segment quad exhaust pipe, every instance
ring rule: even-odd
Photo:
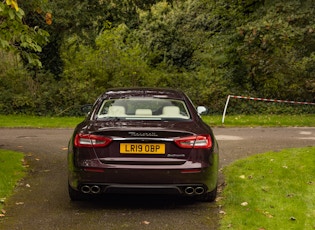
[[[101,188],[99,186],[95,185],[89,186],[90,185],[85,185],[81,187],[81,192],[85,194],[90,194],[88,193],[95,194],[99,194],[101,192]]]
[[[196,187],[194,187],[188,186],[190,187],[186,187],[184,191],[186,195],[200,195],[204,193],[205,191],[205,189],[204,188],[200,186]]]

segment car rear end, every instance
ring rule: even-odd
[[[101,107],[106,103],[113,105],[112,99],[106,98],[105,102],[100,103],[99,107],[95,108],[94,115],[78,126],[75,131],[69,145],[69,188],[71,192],[70,196],[74,199],[80,194],[125,193],[177,194],[202,197],[216,190],[218,166],[218,149],[216,141],[210,128],[203,123],[197,114],[192,113],[189,102],[185,102],[186,114],[182,113],[182,117],[164,117],[163,112],[159,113],[141,103],[141,112],[145,113],[151,110],[150,114],[136,115],[125,111],[125,115],[107,117],[110,109]],[[105,114],[99,115],[102,109],[106,110]],[[162,102],[153,100],[153,104]],[[120,107],[124,101],[119,101]],[[152,95],[147,96],[152,99]]]

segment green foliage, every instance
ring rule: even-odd
[[[230,58],[236,60],[228,65],[230,66],[238,64],[234,68],[230,68],[232,78],[235,85],[243,93],[264,97],[281,98],[310,101],[314,100],[314,94],[310,85],[310,76],[314,73],[314,69],[310,66],[311,60],[314,61],[315,23],[313,15],[315,14],[314,7],[311,7],[311,1],[297,1],[293,0],[284,2],[283,1],[269,2],[266,1],[265,6],[256,11],[257,19],[242,25],[238,26],[232,37],[233,45],[230,49]]]
[[[228,111],[228,114],[234,114],[232,115],[239,114],[253,114],[251,115],[260,114],[311,114],[315,114],[315,106],[313,105],[307,105],[283,103],[268,102],[251,100],[233,99],[231,99],[229,103],[227,111]]]
[[[37,53],[42,51],[42,46],[48,42],[48,38],[49,34],[44,30],[38,27],[31,27],[24,23],[24,19],[25,13],[22,9],[18,7],[16,1],[7,1],[7,4],[2,2],[0,4],[0,31],[1,29],[0,38],[0,49],[7,51],[19,53],[21,57],[25,59],[28,63],[34,66],[41,66],[41,63],[38,58]]]
[[[113,87],[136,86],[142,86],[147,84],[143,81],[149,82],[152,78],[152,74],[144,61],[140,57],[141,50],[138,44],[134,44],[125,41],[128,34],[128,28],[123,24],[112,29],[104,30],[96,39],[96,50],[88,46],[80,46],[78,53],[74,47],[63,54],[65,62],[65,69],[62,83],[66,86],[61,89],[61,94],[65,96],[70,95],[70,102],[82,104],[89,102],[92,103],[100,93],[101,94],[105,89]]]
[[[138,29],[134,31],[139,40],[140,43],[148,55],[146,58],[150,66],[157,67],[161,66],[162,68],[167,67],[173,71],[175,70],[182,71],[186,69],[190,70],[196,67],[193,59],[195,50],[198,50],[204,39],[199,36],[203,29],[201,24],[204,19],[202,14],[196,18],[197,12],[201,6],[198,1],[188,0],[190,1],[177,2],[172,5],[167,3],[166,1],[162,1],[152,6],[150,11],[139,11],[140,19],[140,24]]]
[[[195,104],[202,104],[210,107],[212,113],[222,113],[226,98],[228,94],[313,102],[315,98],[314,62],[315,58],[315,26],[313,0],[275,0],[248,0],[244,1],[224,0],[196,0],[174,1],[159,0],[143,1],[119,0],[107,1],[96,1],[87,0],[75,2],[58,0],[56,1],[44,1],[36,11],[34,7],[39,1],[21,3],[25,12],[23,19],[30,28],[43,28],[51,34],[49,44],[43,47],[40,57],[44,66],[42,70],[12,66],[10,72],[5,66],[0,76],[4,81],[0,84],[3,102],[0,107],[0,112],[39,114],[78,115],[74,109],[83,104],[92,103],[98,95],[108,88],[115,87],[146,86],[168,87],[182,89],[191,97]],[[286,105],[280,108],[259,103],[230,104],[229,110],[234,113],[252,113],[259,112],[268,113],[297,112]],[[314,113],[312,109],[303,109],[298,112]],[[29,40],[27,36],[22,38],[23,44]],[[47,15],[51,17],[52,22],[47,24]],[[5,7],[13,13],[18,13],[13,9]],[[6,24],[0,22],[0,27]],[[17,85],[16,89],[9,88]],[[23,50],[30,50],[24,46]]]
[[[41,7],[52,13],[53,20],[51,25],[46,25],[45,28],[51,35],[50,41],[44,48],[41,56],[40,56],[46,70],[48,70],[54,74],[56,79],[59,79],[63,71],[63,61],[61,58],[61,48],[65,43],[70,46],[76,46],[77,48],[81,45],[89,45],[95,48],[95,40],[102,31],[111,26],[109,25],[117,26],[123,23],[127,24],[130,27],[137,27],[138,15],[136,11],[138,7],[146,7],[152,1],[145,1],[144,3],[141,1],[122,0],[101,1],[83,0],[74,2],[72,1],[56,0],[54,1],[47,1]],[[43,22],[41,18],[37,18],[33,13],[30,17],[32,25],[42,24]],[[75,42],[71,44],[68,43],[68,39],[73,37],[76,37]]]
[[[56,114],[62,102],[58,96],[58,85],[51,74],[42,72],[37,73],[37,71],[31,72],[24,67],[21,63],[19,56],[6,52],[0,50],[0,56],[2,61],[0,64],[0,114],[34,114],[39,115],[52,114]]]
[[[229,114],[225,117],[223,125],[222,122],[222,115],[203,115],[202,117],[204,121],[208,124],[213,127],[217,126],[232,127],[315,127],[315,114],[266,114],[244,115],[243,114],[231,115]]]

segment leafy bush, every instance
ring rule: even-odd
[[[51,35],[51,41],[43,50],[42,57],[44,68],[22,67],[19,58],[3,51],[0,66],[0,113],[18,113],[42,115],[78,115],[80,106],[89,103],[93,103],[97,96],[109,88],[118,87],[151,86],[181,89],[188,94],[196,105],[205,105],[209,107],[212,114],[222,113],[226,98],[229,94],[302,101],[314,102],[315,98],[314,62],[315,58],[315,25],[313,1],[289,0],[259,0],[237,1],[215,0],[153,1],[145,3],[113,0],[109,5],[100,1],[89,7],[89,1],[79,1],[75,10],[70,8],[74,5],[67,1],[56,0],[45,4],[45,9],[52,8],[55,12],[52,26],[46,26]],[[230,101],[229,112],[235,114],[274,113],[314,113],[314,106],[302,106],[244,101]],[[35,24],[41,21],[31,13],[26,16],[26,20]]]

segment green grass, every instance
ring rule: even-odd
[[[222,206],[221,230],[228,229],[277,229],[281,230],[294,229],[315,229],[315,173],[315,147],[309,147],[298,149],[289,149],[278,152],[271,152],[252,156],[246,159],[239,160],[228,166],[224,170],[226,185],[223,191],[223,199],[219,202]]]
[[[22,153],[0,149],[0,169],[1,167],[0,174],[0,214],[6,199],[11,195],[17,182],[24,176],[25,176],[25,169],[23,166],[23,162],[24,154]]]
[[[257,126],[270,127],[278,127],[297,126],[301,127],[308,126],[315,127],[315,114],[310,115],[230,115],[226,116],[224,124],[222,124],[222,115],[207,116],[203,116],[203,120],[207,123],[212,126],[235,127],[253,127]],[[0,127],[18,127],[45,128],[73,128],[85,118],[83,117],[44,117],[36,116],[14,115],[0,115]]]
[[[203,120],[207,123],[213,126],[218,126],[231,127],[235,126],[242,127],[253,127],[257,126],[268,127],[287,127],[291,126],[306,127],[315,127],[315,114],[307,114],[303,115],[227,115],[224,120],[224,124],[222,124],[222,116],[203,116]]]
[[[10,127],[31,128],[73,128],[85,118],[83,117],[45,117],[37,116],[15,115],[0,115],[0,127]]]

